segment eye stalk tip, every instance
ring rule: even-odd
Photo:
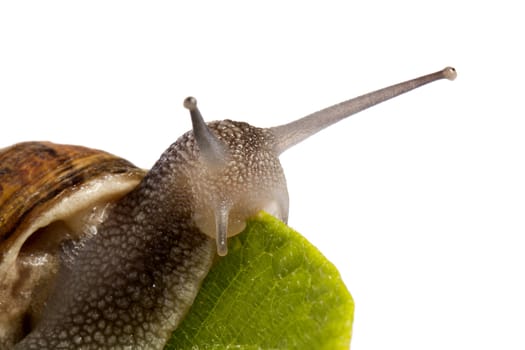
[[[444,78],[445,78],[452,81],[453,80],[455,80],[457,76],[457,72],[456,72],[455,68],[451,67],[447,67],[442,71]]]
[[[183,103],[184,107],[191,111],[196,109],[197,107],[197,100],[193,97],[190,96],[185,99]]]

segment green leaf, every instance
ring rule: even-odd
[[[263,213],[249,222],[244,232],[229,240],[229,254],[220,259],[207,276],[197,297],[188,315],[169,341],[167,349],[348,349],[351,336],[354,306],[352,298],[341,279],[337,269],[314,247],[303,237],[278,220],[267,214]]]

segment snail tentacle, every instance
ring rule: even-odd
[[[456,76],[455,68],[447,67],[445,69],[381,89],[360,96],[334,105],[287,124],[270,128],[277,140],[276,151],[279,154],[323,129],[341,120],[375,105],[434,81],[442,79],[454,80]]]
[[[228,252],[227,239],[228,226],[229,212],[229,208],[225,205],[220,205],[216,211],[215,215],[216,217],[216,226],[217,238],[216,236],[217,251],[218,255],[222,256],[226,256]]]
[[[214,135],[206,124],[197,106],[197,100],[193,97],[187,97],[184,101],[184,107],[190,111],[193,129],[193,133],[200,151],[200,155],[206,161],[208,166],[223,166],[228,159],[228,153],[224,144]]]

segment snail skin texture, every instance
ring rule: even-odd
[[[279,157],[282,152],[324,128],[366,108],[438,79],[454,79],[456,74],[452,67],[444,70],[373,92],[335,105],[285,125],[265,129],[229,120],[205,123],[194,98],[190,97],[183,102],[191,115],[193,130],[184,134],[163,153],[152,169],[146,172],[119,158],[104,152],[77,146],[58,145],[46,142],[26,142],[0,150],[0,349],[162,349],[187,312],[214,260],[227,254],[227,238],[242,231],[248,218],[264,210],[286,222],[288,215],[288,192]]]

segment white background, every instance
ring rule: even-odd
[[[517,1],[477,2],[467,6],[455,1],[271,2],[192,2],[184,5],[173,2],[99,1],[20,1],[0,2],[0,147],[24,140],[46,140],[87,145],[116,153],[143,167],[150,167],[163,150],[191,126],[188,114],[182,106],[183,97],[196,95],[206,120],[230,118],[265,127],[281,124],[356,95],[452,65],[458,70],[458,80],[438,82],[350,118],[299,145],[282,156],[291,196],[290,224],[314,243],[339,269],[356,302],[352,349],[525,349],[525,222],[525,117],[523,105],[523,17]]]

